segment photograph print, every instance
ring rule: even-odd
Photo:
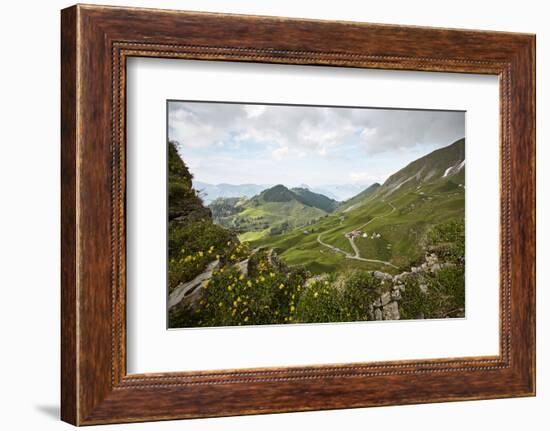
[[[465,317],[465,111],[456,111],[184,101],[167,101],[167,157],[168,231],[167,304],[169,328],[213,327],[459,318]]]

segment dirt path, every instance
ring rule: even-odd
[[[341,253],[348,259],[353,259],[368,262],[374,263],[378,263],[390,266],[397,269],[398,267],[389,262],[375,259],[370,259],[364,258],[360,256],[360,251],[352,238],[348,236],[349,232],[344,234],[348,240],[355,254],[351,254],[339,248],[329,244],[323,242],[321,238],[322,234],[317,235],[317,242],[323,246],[328,248],[336,252]],[[372,219],[356,228],[353,230],[358,230],[363,228],[377,219],[389,216],[391,214],[397,209],[394,205],[388,202],[388,204],[392,209],[388,213],[378,216],[372,218]]]

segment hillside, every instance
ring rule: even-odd
[[[344,211],[348,211],[352,209],[356,205],[364,201],[368,197],[376,192],[381,186],[379,183],[374,183],[364,190],[355,196],[341,203],[340,206]]]
[[[248,241],[257,240],[264,237],[276,235],[291,229],[304,226],[325,216],[328,212],[319,207],[333,208],[336,204],[331,204],[332,200],[321,195],[303,191],[297,193],[282,185],[276,185],[249,199],[242,199],[228,198],[215,200],[210,206],[213,212],[214,220],[221,225],[238,233],[241,241]]]
[[[169,259],[168,284],[169,291],[173,290],[178,284],[188,281],[202,272],[211,260],[209,253],[204,253],[203,250],[210,250],[210,255],[215,251],[222,258],[233,251],[239,244],[235,234],[212,222],[212,211],[204,205],[196,190],[192,186],[193,177],[178,153],[175,142],[168,142],[168,255]]]
[[[306,205],[318,208],[324,211],[329,213],[333,212],[336,208],[339,203],[335,200],[330,198],[322,194],[313,192],[308,189],[309,188],[300,187],[298,188],[292,188],[291,191],[295,193],[298,197],[300,201]]]
[[[464,149],[464,138],[414,161],[389,177],[381,186],[374,185],[339,206],[335,212],[304,229],[295,229],[276,236],[266,237],[253,241],[252,246],[265,246],[275,248],[289,265],[304,265],[313,272],[321,273],[336,269],[354,268],[373,269],[382,269],[394,272],[422,258],[426,250],[427,234],[434,226],[448,221],[464,219],[464,180],[465,176]]]
[[[387,197],[401,188],[405,188],[409,189],[415,186],[432,182],[441,182],[442,184],[449,182],[456,184],[464,184],[465,150],[465,140],[461,139],[446,147],[436,150],[429,154],[414,161],[399,171],[389,177],[382,186],[381,191]]]

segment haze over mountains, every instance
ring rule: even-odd
[[[269,188],[276,184],[229,184],[225,183],[215,184],[193,180],[193,186],[199,193],[205,204],[209,204],[217,198],[242,197],[250,198]],[[315,193],[321,194],[336,201],[344,201],[354,196],[364,190],[367,185],[361,184],[329,184],[313,187],[306,184],[301,184],[296,188],[303,188]]]
[[[421,246],[426,232],[434,225],[448,220],[464,218],[465,144],[462,139],[414,161],[393,174],[382,184],[375,183],[361,190],[351,198],[340,202],[305,187],[289,188],[281,184],[265,189],[251,197],[217,198],[209,204],[215,222],[238,233],[240,240],[252,242],[252,246],[263,246],[274,247],[291,264],[301,264],[324,271],[323,260],[332,266],[337,261],[346,265],[351,264],[336,258],[340,253],[345,259],[346,255],[365,256],[393,265],[407,262],[421,254]],[[361,232],[362,237],[351,243],[348,237],[354,231]],[[374,234],[376,240],[368,240],[363,237]],[[368,232],[363,229],[369,224]]]

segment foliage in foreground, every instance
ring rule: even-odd
[[[447,222],[436,226],[430,231],[429,238],[430,243],[428,250],[435,253],[439,259],[453,265],[449,267],[445,267],[434,273],[428,273],[420,277],[411,277],[406,280],[400,307],[401,319],[464,317],[465,308],[465,234],[464,219]]]
[[[354,321],[368,320],[369,305],[374,301],[379,282],[368,272],[355,272],[346,277],[321,279],[306,283],[311,274],[300,268],[283,271],[278,271],[269,265],[266,254],[258,253],[257,262],[252,262],[250,273],[246,276],[235,266],[227,266],[216,270],[203,291],[198,303],[194,308],[189,307],[176,309],[170,315],[170,327],[249,325]]]
[[[201,220],[193,222],[180,224],[171,222],[168,235],[169,271],[168,282],[170,291],[174,289],[179,283],[189,281],[201,273],[212,260],[219,259],[224,261],[237,252],[238,244],[233,236],[225,229],[212,223],[211,220]]]
[[[400,305],[400,309],[401,319],[436,318],[464,317],[465,297],[464,268],[460,266],[456,266],[442,269],[434,274],[425,275],[423,282],[417,278],[411,278],[406,282]]]

